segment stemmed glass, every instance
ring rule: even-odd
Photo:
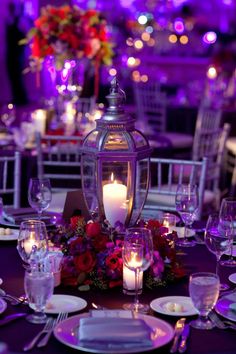
[[[44,222],[37,220],[29,220],[21,222],[20,229],[17,244],[17,250],[21,258],[26,264],[26,268],[35,269],[41,269],[41,264],[48,251],[48,243],[47,232],[46,227]]]
[[[233,246],[234,236],[236,236],[236,199],[234,198],[228,197],[230,198],[224,198],[221,203],[220,211],[219,215],[220,215],[221,222],[229,222],[229,217],[232,224],[232,241],[230,251],[230,255],[229,259],[220,261],[220,264],[226,266],[236,266],[236,261],[233,257]]]
[[[11,124],[13,123],[16,118],[16,114],[14,105],[11,103],[9,103],[2,108],[1,113],[1,119],[2,121],[5,125],[8,132],[9,132]]]
[[[53,293],[54,287],[54,280],[53,273],[47,272],[42,272],[36,271],[30,272],[26,271],[24,279],[24,287],[25,291],[28,301],[29,305],[35,312],[27,316],[26,319],[30,322],[38,324],[44,323],[47,321],[47,317],[44,312],[47,302]]]
[[[196,185],[186,184],[180,184],[177,188],[175,200],[176,205],[176,209],[180,215],[184,224],[184,235],[183,239],[176,240],[176,244],[179,246],[186,247],[191,247],[196,245],[195,241],[191,240],[193,241],[188,240],[187,235],[187,227],[189,226],[190,227],[194,220],[198,206],[198,189]]]
[[[231,234],[232,234],[231,227],[231,222],[222,223],[218,214],[210,214],[206,225],[205,236],[205,243],[209,251],[216,255],[216,273],[218,276],[219,270],[219,265],[221,256],[226,252],[230,250],[232,241]],[[220,290],[225,290],[229,288],[228,284],[220,283]]]
[[[190,275],[189,284],[189,293],[194,306],[199,313],[199,317],[195,320],[191,321],[191,326],[195,328],[202,329],[211,329],[215,326],[208,318],[209,313],[214,307],[217,301],[219,294],[220,283],[219,278],[217,274],[204,272],[195,273]]]
[[[40,219],[41,219],[43,211],[47,209],[49,207],[52,197],[51,187],[50,180],[47,178],[41,178],[43,179],[35,178],[31,178],[29,183],[28,194],[28,199],[30,206],[38,212],[39,218]]]
[[[139,293],[141,293],[140,284],[140,272],[147,270],[153,261],[153,242],[152,235],[150,230],[145,228],[134,228],[136,227],[127,229],[124,239],[123,256],[123,261],[125,266],[130,270],[135,272],[135,298],[133,303],[124,304],[123,306],[125,309],[132,310],[136,312],[147,312],[149,309],[149,305],[147,304],[140,303],[138,297]]]

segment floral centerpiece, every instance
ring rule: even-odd
[[[64,285],[76,286],[97,287],[101,289],[106,289],[122,285],[123,266],[122,257],[122,248],[123,242],[120,231],[122,231],[119,224],[116,230],[112,240],[106,230],[104,231],[100,223],[96,222],[90,222],[86,223],[83,217],[79,216],[73,216],[69,226],[62,226],[52,235],[51,240],[55,245],[60,245],[64,254],[61,277]],[[177,260],[175,248],[173,247],[175,238],[177,237],[176,233],[166,234],[168,230],[157,220],[151,220],[141,225],[150,229],[153,235],[154,251],[154,257],[152,265],[145,273],[145,279],[144,286],[151,288],[157,286],[164,285],[168,282],[184,276],[184,271]]]
[[[55,56],[56,68],[61,69],[66,59],[76,59],[87,58],[106,65],[110,65],[113,54],[111,43],[109,42],[106,21],[98,11],[91,9],[87,10],[83,10],[76,6],[65,5],[58,7],[49,5],[41,9],[41,15],[34,21],[34,27],[28,33],[26,39],[21,41],[22,44],[32,43],[31,48],[32,50],[30,66],[30,70],[40,70],[44,59],[49,56]]]

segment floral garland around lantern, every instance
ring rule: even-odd
[[[76,6],[65,5],[60,7],[48,6],[41,8],[41,16],[36,19],[34,23],[34,27],[30,29],[25,39],[20,42],[20,44],[26,44],[31,43],[31,52],[30,70],[34,71],[41,69],[44,59],[50,55],[55,57],[57,69],[62,69],[65,60],[87,58],[106,65],[110,65],[113,54],[112,46],[108,39],[108,34],[106,25],[106,21],[99,12],[93,9],[83,10]]]
[[[123,266],[122,257],[122,248],[123,242],[119,235],[120,228],[119,225],[116,231],[112,242],[108,233],[104,232],[99,222],[90,222],[86,223],[83,217],[79,216],[73,216],[69,226],[60,226],[56,233],[51,234],[51,241],[57,246],[61,246],[64,253],[61,276],[63,285],[70,286],[79,286],[81,290],[96,287],[102,289],[107,289],[122,285]],[[145,225],[144,221],[141,226],[145,226],[151,230],[153,236],[154,250],[154,259],[152,265],[145,273],[145,281],[144,286],[151,288],[158,286],[165,286],[169,281],[173,281],[184,276],[185,272],[177,260],[174,246],[174,241],[177,237],[176,232],[166,235],[167,229],[156,220],[149,220]]]

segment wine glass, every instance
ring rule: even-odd
[[[47,178],[31,178],[30,181],[28,191],[28,199],[30,206],[38,212],[39,218],[40,219],[41,219],[43,211],[47,209],[49,207],[52,197],[51,187],[50,180]]]
[[[219,270],[219,264],[221,256],[226,252],[230,250],[232,241],[232,239],[229,235],[232,233],[231,228],[231,223],[222,223],[218,214],[210,214],[206,226],[205,234],[204,239],[205,237],[205,243],[209,251],[216,255],[216,273],[218,276]],[[225,290],[229,288],[228,284],[220,283],[220,290]]]
[[[232,237],[232,241],[230,251],[230,255],[229,259],[220,261],[220,264],[226,266],[236,266],[236,261],[233,257],[233,246],[234,236],[236,236],[236,199],[234,198],[228,197],[230,198],[224,198],[221,203],[220,211],[219,215],[221,220],[221,222],[229,222],[229,217],[232,224],[232,236],[230,235]]]
[[[5,125],[8,132],[9,132],[11,124],[13,123],[16,118],[16,114],[14,105],[11,103],[8,104],[4,106],[3,107],[1,111],[1,119],[4,124]]]
[[[26,271],[24,279],[24,287],[25,291],[28,301],[29,305],[35,312],[27,316],[26,319],[30,322],[38,324],[44,323],[47,321],[47,317],[44,312],[46,305],[47,301],[49,300],[53,293],[54,287],[54,280],[53,273],[49,272],[44,272],[34,271],[30,272]]]
[[[180,184],[177,188],[175,200],[176,205],[176,209],[180,215],[184,224],[184,235],[183,239],[176,240],[176,244],[179,246],[186,247],[191,247],[196,245],[195,241],[191,240],[193,241],[188,240],[187,235],[187,226],[189,226],[190,227],[194,220],[197,211],[198,205],[198,189],[196,185],[188,184]]]
[[[142,288],[141,284],[143,272],[148,269],[151,264],[153,260],[153,240],[152,235],[150,229],[135,227],[127,229],[125,234],[124,241],[123,256],[124,266],[135,273],[135,299],[133,303],[124,304],[124,308],[129,310],[133,310],[136,312],[147,312],[149,309],[149,304],[144,304],[139,302],[138,295],[142,292]],[[128,277],[132,276],[132,272]],[[135,255],[137,252],[137,258]],[[142,253],[144,255],[141,257]]]
[[[218,275],[213,273],[204,272],[195,273],[190,275],[189,284],[189,293],[194,306],[198,312],[199,316],[196,320],[191,321],[191,326],[195,328],[202,329],[211,329],[215,326],[208,318],[208,314],[214,307],[217,301],[219,294],[220,283]]]
[[[21,222],[20,229],[17,244],[17,250],[21,258],[31,269],[36,268],[41,268],[41,264],[45,257],[48,251],[48,243],[47,232],[46,227],[44,222],[37,220],[29,220]]]

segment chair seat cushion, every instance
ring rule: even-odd
[[[236,155],[236,137],[231,137],[227,139],[226,144],[226,149],[230,151],[231,152]]]

